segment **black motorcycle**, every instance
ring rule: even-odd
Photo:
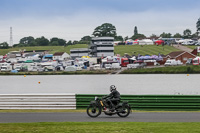
[[[102,113],[100,112],[104,112],[106,116],[107,115],[111,116],[116,114],[121,117],[126,117],[130,114],[131,110],[131,108],[129,104],[127,103],[129,102],[116,103],[112,103],[115,105],[115,109],[114,111],[112,110],[111,112],[110,107],[110,106],[107,101],[103,96],[102,99],[101,99],[97,97],[95,97],[95,101],[91,101],[90,105],[87,108],[87,114],[91,117],[97,117]]]

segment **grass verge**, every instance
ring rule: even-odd
[[[115,54],[120,54],[122,56],[126,53],[130,55],[139,55],[137,54],[144,55],[158,55],[159,53],[165,55],[166,55],[172,52],[177,51],[181,51],[177,49],[172,46],[166,46],[168,45],[163,46],[159,45],[161,46],[153,45],[118,45],[120,46],[115,46],[114,49]]]
[[[114,52],[115,54],[119,54],[123,56],[126,53],[130,55],[134,55],[132,54],[139,55],[137,54],[143,55],[147,55],[145,54],[152,55],[158,55],[158,53],[166,55],[167,54],[174,51],[179,51],[179,50],[171,46],[165,46],[147,45],[119,45],[114,47]],[[67,52],[68,54],[70,53],[70,49],[75,48],[88,48],[88,45],[86,44],[78,44],[74,45],[70,45],[65,47],[61,46],[44,46],[26,47],[18,47],[6,49],[0,49],[0,55],[4,55],[11,51],[17,51],[26,49],[26,51],[41,50],[49,50],[51,54],[54,54],[56,52]]]
[[[30,133],[34,132],[41,133],[89,133],[106,133],[104,132],[110,133],[114,132],[115,133],[195,133],[200,132],[200,122],[177,123],[173,122],[172,123],[160,122],[47,122],[41,123],[8,123],[0,124],[1,133],[23,133],[27,132]]]
[[[135,69],[130,69],[122,71],[120,74],[187,74],[200,73],[200,66],[196,66],[190,65],[192,66],[173,66],[165,67],[151,68]]]

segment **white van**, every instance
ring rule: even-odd
[[[21,71],[22,67],[22,65],[20,64],[14,64],[14,70]]]
[[[101,68],[100,64],[97,64],[93,66],[93,69],[96,70],[101,70]]]
[[[8,63],[2,63],[1,66],[1,71],[11,71],[12,70],[12,66]]]
[[[121,69],[121,67],[119,63],[112,63],[112,69]]]
[[[171,60],[167,60],[164,65],[167,66],[173,66],[178,65],[182,65],[183,63],[179,60],[176,61],[175,59]]]
[[[66,68],[65,66],[65,71],[70,72],[71,71],[72,72],[77,70],[75,66],[67,66]]]

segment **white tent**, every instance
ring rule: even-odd
[[[139,45],[153,45],[153,41],[149,39],[142,39],[144,40],[139,40]]]

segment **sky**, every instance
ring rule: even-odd
[[[196,23],[200,16],[200,0],[0,0],[0,43],[5,42],[10,42],[10,27],[12,27],[13,42],[14,44],[19,43],[19,40],[24,37],[31,36],[35,38],[43,36],[49,39],[56,37],[64,39],[67,41],[72,40],[80,40],[83,36],[87,35],[91,36],[95,28],[105,23],[112,23],[116,28],[118,35],[131,37],[133,35],[134,27],[137,26],[138,32],[147,36],[154,34],[159,35],[164,32],[173,34],[178,33],[183,34],[184,29],[191,29],[192,33],[196,32]]]

